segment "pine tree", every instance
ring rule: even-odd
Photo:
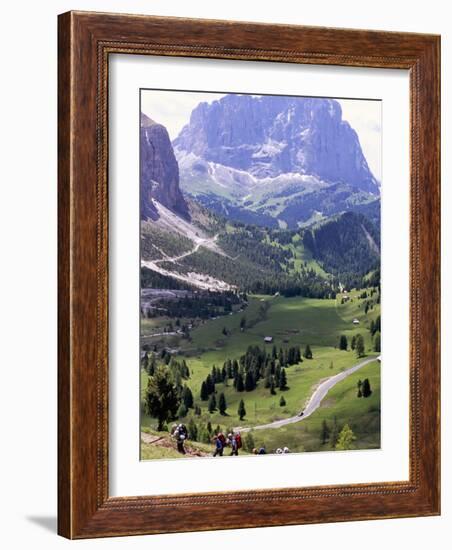
[[[253,375],[251,371],[247,371],[246,373],[245,380],[245,391],[252,391],[255,387],[255,383]]]
[[[186,385],[185,385],[182,392],[182,399],[184,404],[187,409],[193,408],[194,401],[193,399],[193,395],[191,389]]]
[[[376,352],[380,352],[381,350],[381,336],[380,332],[376,332],[374,336],[373,345],[373,350]]]
[[[272,355],[271,353],[272,359],[276,359],[277,357],[277,350],[276,345],[273,345],[272,350]]]
[[[198,428],[196,423],[193,418],[190,418],[190,420],[188,424],[188,430],[189,438],[193,441],[197,441],[198,439]]]
[[[356,345],[355,349],[357,357],[359,358],[364,356],[365,352],[365,348],[364,339],[362,335],[358,334],[356,338]]]
[[[372,336],[377,332],[381,332],[381,316],[379,315],[376,319],[374,324]]]
[[[234,378],[236,377],[239,370],[239,367],[238,362],[235,358],[232,363],[232,376],[230,377]]]
[[[246,318],[245,316],[241,318],[240,323],[240,330],[243,332],[245,330],[246,326]]]
[[[362,396],[362,381],[360,380],[358,380],[357,385],[358,390],[357,395],[358,398],[361,398]]]
[[[220,414],[223,415],[225,415],[226,414],[227,404],[225,396],[223,392],[222,392],[219,397],[219,406],[218,404]]]
[[[339,428],[336,417],[334,417],[333,422],[333,426],[330,433],[330,444],[334,449],[336,445],[339,437]]]
[[[335,446],[336,450],[348,450],[353,449],[353,441],[356,440],[356,437],[351,429],[347,423],[341,431],[339,435],[338,440]]]
[[[287,388],[287,378],[285,368],[281,369],[281,370],[279,382],[279,386],[280,390],[286,390]]]
[[[275,384],[274,379],[272,379],[270,387],[270,394],[272,395],[276,395]]]
[[[236,390],[239,392],[243,392],[245,388],[244,386],[243,377],[241,373],[240,372],[237,374],[236,383]]]
[[[215,392],[215,383],[210,373],[206,378],[206,384],[208,392],[209,395]]]
[[[233,378],[232,371],[232,363],[230,359],[228,359],[225,364],[226,372],[226,374],[228,379]]]
[[[238,410],[237,412],[240,420],[244,420],[242,419],[246,416],[246,412],[245,405],[243,399],[241,399],[239,403]]]
[[[208,409],[209,413],[213,413],[216,409],[216,401],[215,394],[211,394],[210,399],[209,397]]]
[[[209,393],[206,381],[203,381],[201,387],[200,393],[200,397],[202,401],[207,401],[209,396]]]
[[[278,364],[275,369],[274,382],[276,387],[280,385],[280,381],[281,371],[282,370],[280,365]]]
[[[341,335],[339,341],[339,349],[342,350],[346,351],[348,347],[348,341],[346,336],[345,335]]]
[[[330,430],[327,423],[325,419],[324,419],[322,423],[320,440],[322,445],[325,445],[328,440],[330,436]]]
[[[175,416],[180,404],[180,400],[179,393],[173,383],[171,373],[168,367],[160,366],[156,370],[154,375],[148,379],[148,384],[145,397],[145,406],[147,414],[158,419],[158,431],[162,431],[164,422]]]
[[[369,380],[367,377],[363,382],[362,385],[362,396],[365,398],[369,397],[372,393],[372,392]]]
[[[301,362],[302,362],[301,353],[301,351],[299,347],[297,346],[295,349],[295,363],[297,364]]]
[[[281,396],[279,403],[280,406],[283,407],[286,405],[286,400],[285,402],[284,396]]]
[[[153,376],[154,373],[156,368],[156,359],[154,353],[148,353],[146,357],[146,364],[145,369],[149,376]]]
[[[303,355],[306,359],[312,359],[313,357],[312,351],[309,344],[307,344]]]
[[[270,387],[271,385],[272,378],[271,369],[271,365],[268,365],[265,370],[264,379],[264,386],[266,389]]]
[[[356,347],[356,335],[353,335],[351,342],[351,349],[354,351]]]

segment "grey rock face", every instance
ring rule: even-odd
[[[140,166],[140,186],[141,196],[140,201],[141,219],[157,219],[158,215],[152,201],[152,197],[171,210],[186,218],[189,217],[187,205],[179,186],[179,169],[168,133],[165,127],[155,122],[142,113],[141,122],[140,151],[141,155]]]
[[[311,174],[331,183],[344,182],[365,191],[378,193],[378,184],[370,170],[361,149],[358,136],[348,123],[342,120],[342,112],[339,102],[330,99],[272,96],[228,95],[210,104],[202,103],[192,112],[189,124],[184,127],[174,143],[179,150],[190,152],[206,160],[249,172],[258,178],[273,177],[285,173]]]

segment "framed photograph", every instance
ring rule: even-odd
[[[59,15],[59,472],[59,534],[69,538],[80,538],[432,515],[440,514],[440,340],[440,227],[439,36],[81,12]]]

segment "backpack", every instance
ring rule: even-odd
[[[236,444],[238,449],[242,448],[242,442],[240,433],[237,433],[235,436]]]
[[[188,432],[187,427],[183,424],[179,426],[179,433],[185,437],[183,438],[187,438],[188,434]]]
[[[219,433],[217,436],[219,441],[220,441],[223,447],[224,447],[226,443],[226,439],[223,433]]]

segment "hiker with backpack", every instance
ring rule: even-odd
[[[174,431],[172,435],[175,439],[177,444],[177,448],[178,452],[182,454],[186,454],[185,448],[184,445],[188,435],[188,431],[185,425],[183,424],[179,424]]]
[[[238,433],[230,433],[228,436],[229,441],[231,446],[231,456],[238,456],[238,451],[242,446],[242,444],[240,432],[236,432]]]
[[[224,448],[222,443],[218,436],[214,436],[213,438],[213,442],[215,446],[214,452],[213,453],[213,457],[219,456],[223,456],[223,450]]]

